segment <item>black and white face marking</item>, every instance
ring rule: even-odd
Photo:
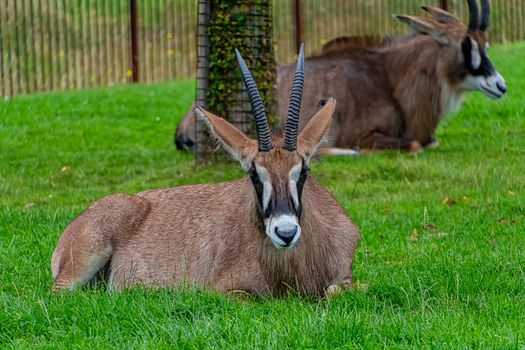
[[[248,172],[254,187],[257,196],[259,213],[265,225],[265,233],[270,239],[272,243],[276,248],[285,250],[290,249],[295,245],[301,234],[301,228],[299,224],[299,219],[301,215],[301,198],[303,189],[307,176],[308,169],[304,160],[302,162],[294,165],[287,175],[287,178],[280,179],[275,177],[273,180],[268,170],[262,166],[253,163]]]
[[[487,53],[488,43],[486,47],[480,48],[475,40],[468,36],[462,41],[462,52],[464,57],[466,73],[467,73],[462,84],[466,90],[477,90],[482,92],[491,99],[499,99],[505,94],[507,89],[504,78],[497,72],[488,57]]]

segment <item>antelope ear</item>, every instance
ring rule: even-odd
[[[430,6],[422,6],[421,8],[425,11],[429,13],[433,18],[435,20],[440,23],[446,24],[457,23],[462,23],[457,17],[450,13],[442,9],[436,7]]]
[[[450,40],[446,34],[446,27],[445,25],[425,18],[402,15],[396,15],[395,17],[400,21],[410,26],[417,33],[429,35],[441,44],[446,45],[450,44]]]
[[[324,140],[330,126],[334,109],[335,109],[336,101],[334,98],[330,98],[322,101],[324,105],[308,123],[301,132],[298,137],[298,145],[297,150],[301,156],[303,156],[308,161],[315,153],[320,145]]]
[[[200,107],[196,107],[194,110],[198,118],[206,123],[209,129],[211,136],[218,140],[226,151],[235,159],[238,160],[245,171],[249,170],[251,163],[257,152],[257,143],[255,140],[251,139],[238,129],[224,119],[213,114]]]

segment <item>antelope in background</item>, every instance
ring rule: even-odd
[[[488,44],[486,34],[489,22],[490,8],[489,0],[481,0],[481,16],[476,0],[468,0],[470,20],[467,27],[455,16],[443,10],[429,6],[422,7],[432,18],[397,15],[397,19],[411,27],[415,34],[399,39],[376,40],[369,38],[360,41],[355,38],[340,39],[326,44],[321,53],[306,60],[305,100],[299,125],[300,130],[308,123],[319,99],[325,96],[333,96],[338,101],[324,154],[355,154],[357,149],[402,149],[416,152],[427,146],[436,145],[432,135],[443,116],[458,107],[466,91],[480,91],[490,98],[499,99],[506,93],[505,81],[495,69],[487,55]],[[283,97],[289,88],[294,66],[287,64],[278,66],[278,107],[281,117],[287,101]],[[176,134],[178,148],[185,146],[191,148],[194,132],[194,118],[188,113],[179,125]],[[281,129],[286,121],[281,119]]]
[[[90,282],[99,271],[106,271],[108,286],[120,288],[138,285],[151,286],[190,283],[223,291],[240,290],[260,294],[278,295],[293,287],[299,294],[316,295],[350,283],[352,279],[351,267],[359,231],[336,201],[308,172],[308,163],[328,131],[336,101],[330,98],[298,135],[298,128],[304,72],[304,61],[301,49],[292,89],[283,139],[272,137],[262,102],[252,76],[238,51],[237,55],[256,122],[257,140],[252,140],[228,122],[201,108],[195,108],[196,114],[208,125],[210,132],[241,165],[249,176],[233,181],[144,191],[135,195],[113,194],[99,200],[69,224],[60,237],[52,257],[53,290],[71,288]]]

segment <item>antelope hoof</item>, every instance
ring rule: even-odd
[[[64,291],[73,290],[73,287],[65,283],[56,283],[56,282],[52,284],[51,288],[51,292],[54,293],[59,293]]]
[[[408,149],[410,153],[420,153],[423,151],[423,147],[419,141],[415,140],[414,140],[410,142]]]
[[[234,290],[229,290],[227,294],[239,300],[247,300],[251,297],[251,293],[245,290],[236,289]]]
[[[331,284],[333,285],[328,286],[325,291],[325,296],[329,298],[338,295],[342,294],[343,290],[343,288],[339,285]]]
[[[439,141],[437,139],[433,138],[432,137],[430,141],[425,147],[425,148],[434,149],[438,147],[439,145]]]

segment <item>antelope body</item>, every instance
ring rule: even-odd
[[[430,6],[422,7],[432,18],[396,16],[401,22],[408,24],[416,34],[405,38],[370,42],[370,38],[361,43],[351,40],[338,40],[328,43],[321,53],[307,59],[303,111],[299,126],[300,131],[307,123],[316,107],[316,101],[325,96],[332,96],[338,100],[338,107],[334,114],[325,153],[340,154],[353,154],[350,148],[383,149],[395,148],[416,151],[434,143],[433,134],[440,120],[450,111],[458,107],[466,91],[480,91],[490,98],[498,99],[504,95],[506,88],[504,80],[494,68],[487,55],[488,45],[485,32],[487,28],[490,8],[488,0],[482,0],[481,19],[476,0],[469,0],[470,20],[468,27],[452,14]],[[290,81],[293,74],[293,65],[279,65],[278,70],[278,109],[281,116],[286,108],[285,92],[290,90]],[[184,120],[177,131],[176,139],[192,139],[193,127],[192,122]],[[284,127],[285,119],[281,119],[281,127]]]
[[[288,123],[284,140],[271,136],[259,95],[252,78],[242,58],[238,55],[246,86],[251,100],[257,127],[258,140],[252,140],[226,121],[200,108],[196,108],[197,115],[208,124],[211,132],[232,156],[238,160],[249,175],[238,180],[214,184],[195,185],[145,191],[134,195],[114,194],[100,199],[69,224],[61,235],[52,258],[53,289],[70,288],[93,281],[98,271],[106,271],[108,285],[119,288],[137,285],[156,286],[190,283],[220,291],[241,290],[259,294],[279,295],[291,288],[302,294],[316,295],[333,285],[346,285],[352,281],[351,265],[358,238],[357,228],[334,199],[308,172],[307,164],[328,130],[336,100],[330,99],[297,136],[303,68],[303,60],[300,54],[290,105]]]

